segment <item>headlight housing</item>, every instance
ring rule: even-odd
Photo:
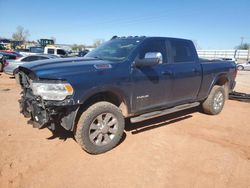
[[[55,100],[59,101],[64,100],[67,96],[72,95],[74,91],[72,86],[68,83],[61,82],[57,83],[36,82],[32,82],[31,84],[31,88],[33,92],[34,95],[39,96],[43,99],[46,100]]]

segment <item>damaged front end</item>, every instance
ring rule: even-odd
[[[75,104],[75,103],[71,95],[67,95],[69,91],[63,91],[64,85],[65,85],[65,90],[74,90],[64,82],[60,81],[50,80],[43,81],[37,79],[33,73],[26,69],[21,69],[16,77],[22,89],[21,95],[21,99],[19,100],[20,108],[20,112],[27,118],[31,119],[27,122],[33,125],[33,127],[38,128],[42,128],[46,127],[53,130],[59,125],[63,127],[67,130],[73,130],[75,119],[79,106]],[[59,89],[59,92],[54,91]],[[62,94],[64,92],[65,98]],[[74,92],[72,91],[71,94]]]

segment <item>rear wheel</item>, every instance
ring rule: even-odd
[[[238,68],[236,69],[240,70],[244,70],[244,67],[241,65],[240,65],[236,67]]]
[[[211,91],[208,97],[202,104],[203,109],[205,113],[212,115],[214,115],[218,114],[222,111],[225,101],[225,91],[223,87],[221,86],[214,86]]]
[[[98,154],[103,153],[114,148],[118,144],[122,137],[124,129],[124,119],[122,114],[119,108],[112,104],[108,102],[99,102],[89,107],[86,111],[85,110],[82,114],[80,118],[76,128],[75,135],[76,140],[83,149],[89,153],[94,154]]]

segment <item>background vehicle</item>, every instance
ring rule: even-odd
[[[42,54],[44,53],[44,49],[42,47],[36,46],[31,46],[33,47],[29,47],[28,49],[19,49],[17,50],[20,54],[24,56],[33,55]]]
[[[237,64],[237,69],[240,70],[250,70],[250,60],[249,62],[242,64]]]
[[[0,51],[0,55],[3,57],[0,59],[0,72],[2,72],[6,63],[6,60],[14,60],[20,58],[20,56],[16,56],[18,55],[13,53]]]
[[[68,131],[73,131],[77,141],[83,149],[90,153],[97,154],[105,152],[116,146],[122,137],[125,123],[124,118],[129,118],[132,123],[190,108],[201,105],[205,113],[212,115],[220,114],[229,92],[235,87],[236,65],[233,61],[199,61],[194,45],[191,40],[159,37],[130,37],[126,38],[115,38],[103,44],[89,53],[83,58],[70,58],[54,61],[49,60],[42,63],[27,64],[19,68],[19,79],[23,90],[20,102],[21,111],[25,117],[29,117],[34,126],[38,128],[47,127],[54,131],[58,123]]]
[[[90,51],[88,50],[85,50],[78,52],[78,57],[83,57]]]
[[[39,39],[38,41],[40,46],[43,48],[44,48],[48,45],[54,45],[55,41],[52,39]]]
[[[6,49],[4,45],[5,44],[0,43],[0,50],[5,50]]]
[[[4,61],[4,57],[1,53],[0,56],[0,72],[4,71],[3,70],[4,64],[5,59]]]
[[[23,57],[24,56],[19,53],[15,51],[9,50],[0,50],[0,54],[2,52],[8,54],[17,56],[16,57],[16,59]]]
[[[10,75],[14,75],[15,73],[15,72],[19,66],[24,64],[24,63],[40,60],[53,59],[58,58],[58,56],[52,55],[41,54],[39,55],[32,55],[23,57],[16,60],[7,60],[5,61],[4,70],[5,73]]]
[[[1,54],[6,58],[4,59],[9,59],[14,60],[19,58],[23,56],[20,56],[22,55],[18,56],[15,54],[11,52],[5,52],[1,51],[0,54]]]
[[[54,47],[52,46],[50,47],[45,47],[44,50],[44,54],[51,54],[56,55],[60,57],[66,57],[68,55],[66,51],[63,49],[58,47]]]

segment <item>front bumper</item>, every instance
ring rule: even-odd
[[[46,127],[52,130],[55,130],[56,126],[61,126],[68,130],[73,130],[76,116],[79,106],[75,104],[74,100],[70,97],[69,97],[62,101],[47,101],[38,96],[33,95],[33,93],[29,85],[29,78],[23,73],[19,73],[18,81],[20,82],[22,88],[21,97],[19,101],[20,111],[26,118],[30,118],[28,123],[33,125],[33,127],[38,128],[42,128]]]
[[[4,68],[3,71],[4,73],[10,75],[14,75],[12,70],[9,70]]]

